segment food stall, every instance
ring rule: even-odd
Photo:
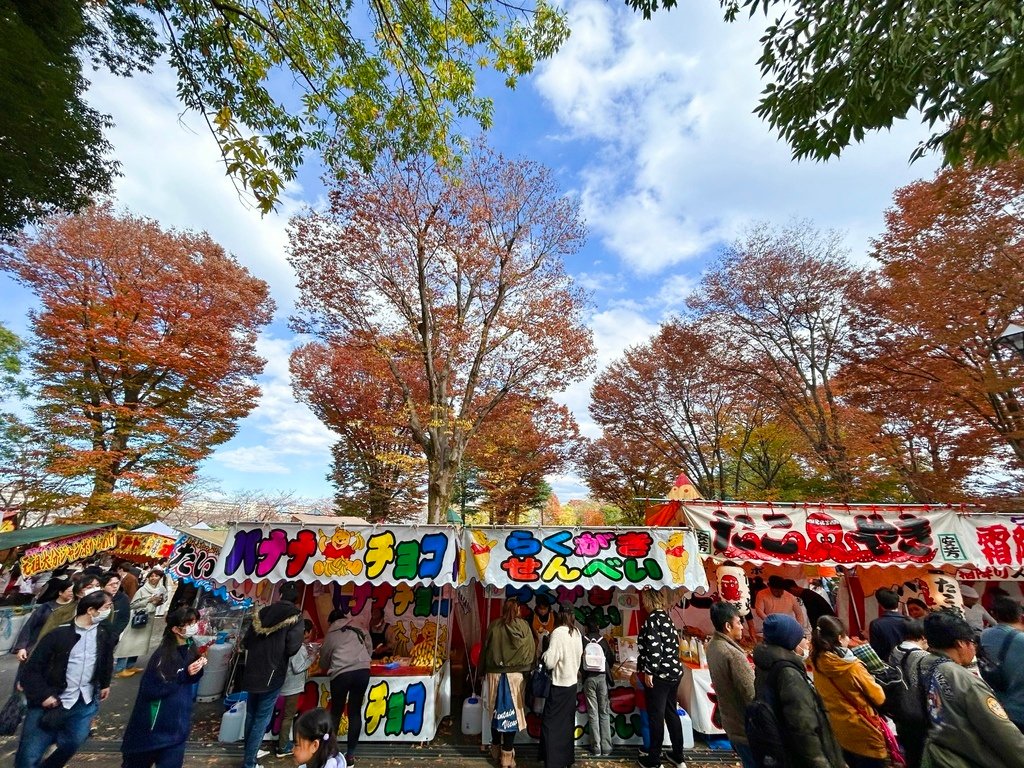
[[[22,576],[29,577],[54,570],[77,560],[91,557],[114,547],[117,540],[112,524],[91,525],[51,525],[20,529],[0,533],[0,552],[6,553],[5,560],[18,559]],[[8,653],[14,644],[24,623],[34,609],[34,605],[0,606],[0,653]]]
[[[740,606],[750,604],[749,578],[774,573],[797,581],[838,572],[843,576],[834,608],[854,636],[880,614],[873,593],[879,586],[901,587],[905,598],[919,596],[931,607],[959,604],[959,581],[970,582],[987,575],[1009,575],[1020,568],[1024,550],[1024,516],[991,514],[976,507],[957,505],[866,505],[704,501],[699,499],[667,502],[651,511],[659,522],[691,525],[718,596]],[[695,729],[704,733],[721,733],[713,717],[714,692],[706,669],[693,669],[680,696],[689,696]],[[1011,582],[1011,594],[1021,594],[1021,588]],[[727,570],[728,581],[720,580]]]
[[[163,561],[170,557],[180,533],[164,523],[157,521],[140,528],[125,532],[119,532],[117,544],[111,554],[118,560],[127,560],[137,564],[148,565]]]
[[[541,601],[573,604],[580,621],[593,614],[615,649],[618,658],[613,670],[614,686],[609,692],[612,714],[613,744],[640,743],[642,695],[631,683],[636,662],[636,638],[640,626],[639,590],[646,588],[670,590],[707,588],[707,579],[697,551],[697,540],[690,530],[676,529],[541,527],[493,528],[476,527],[463,530],[466,577],[484,584],[485,624],[500,614],[500,602],[507,597],[516,597],[527,609]],[[589,742],[585,697],[580,691],[576,720],[577,743]],[[528,713],[526,730],[517,734],[517,743],[540,738],[540,715]],[[489,715],[483,707],[481,739],[485,745],[490,741]],[[484,701],[488,699],[485,683],[482,693]]]
[[[445,526],[368,525],[336,524],[336,518],[325,518],[320,525],[296,524],[232,524],[209,579],[216,583],[262,599],[260,584],[278,585],[289,580],[306,584],[301,604],[322,638],[331,609],[347,605],[358,623],[369,629],[371,607],[383,608],[395,653],[371,665],[371,676],[363,706],[364,741],[432,741],[442,718],[450,714],[451,683],[449,653],[452,594],[458,575],[457,539],[453,528]],[[300,711],[316,706],[329,706],[329,681],[314,669],[298,707]],[[274,730],[281,726],[275,717]]]

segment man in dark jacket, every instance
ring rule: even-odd
[[[256,760],[264,735],[273,715],[274,707],[286,675],[288,661],[302,646],[304,628],[301,611],[296,604],[300,592],[295,583],[285,583],[280,590],[280,600],[260,610],[255,616],[244,640],[246,652],[246,664],[241,688],[248,693],[244,747],[244,768],[256,768]]]
[[[845,763],[841,749],[834,735],[822,702],[806,674],[802,653],[807,646],[802,625],[791,616],[784,614],[772,614],[766,617],[763,627],[764,643],[754,648],[755,678],[755,690],[758,698],[764,698],[763,690],[769,683],[772,668],[780,662],[775,678],[774,699],[778,702],[789,761],[787,765],[793,768],[844,768]],[[748,738],[753,738],[753,734],[748,732]]]
[[[880,616],[869,623],[869,642],[881,659],[887,662],[893,651],[903,640],[906,625],[909,619],[898,611],[899,597],[895,591],[885,588],[880,588],[875,593],[876,600],[883,612]]]
[[[88,736],[99,705],[109,694],[113,665],[113,644],[108,630],[102,623],[110,613],[111,603],[109,595],[97,590],[78,601],[75,620],[58,627],[41,639],[24,666],[21,680],[28,703],[22,735],[15,761],[15,768],[64,768]],[[43,755],[53,743],[57,748],[43,761]]]

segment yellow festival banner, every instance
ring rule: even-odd
[[[22,575],[29,576],[55,569],[70,562],[93,556],[97,553],[113,549],[118,544],[118,535],[114,529],[103,529],[62,539],[55,540],[41,546],[31,548],[25,551],[20,560]]]

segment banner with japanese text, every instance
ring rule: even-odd
[[[962,507],[926,505],[869,505],[708,502],[687,502],[682,509],[694,528],[702,557],[772,564],[801,564],[831,566],[900,566],[976,568],[1020,566],[1024,561],[1024,517],[967,512]]]
[[[539,588],[578,585],[584,589],[620,587],[686,587],[692,590],[709,585],[697,550],[697,540],[691,531],[667,528],[661,529],[535,527],[531,528],[466,528],[463,533],[466,578],[475,578],[485,585]]]
[[[218,583],[267,580],[272,582],[293,580],[327,583],[429,583],[440,585],[456,583],[456,540],[453,528],[444,526],[407,526],[399,525],[310,527],[300,524],[242,524],[232,525],[210,577]]]
[[[220,553],[220,548],[209,542],[183,534],[174,544],[167,568],[167,572],[174,580],[192,584],[234,605],[247,605],[252,602],[250,598],[213,581],[211,577]]]
[[[113,549],[118,543],[118,533],[111,528],[107,528],[52,541],[43,545],[31,548],[25,551],[19,560],[22,574],[26,576],[32,576],[41,572],[50,571],[72,562],[93,556],[97,553]]]
[[[114,552],[115,556],[133,560],[163,560],[170,556],[175,543],[174,539],[158,534],[128,532],[119,534],[118,543]]]

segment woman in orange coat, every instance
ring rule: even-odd
[[[842,622],[833,616],[821,616],[812,634],[811,660],[815,671],[814,684],[824,703],[828,716],[849,768],[884,768],[889,757],[884,736],[879,728],[876,708],[885,702],[884,691],[862,663],[848,651],[849,637]]]

